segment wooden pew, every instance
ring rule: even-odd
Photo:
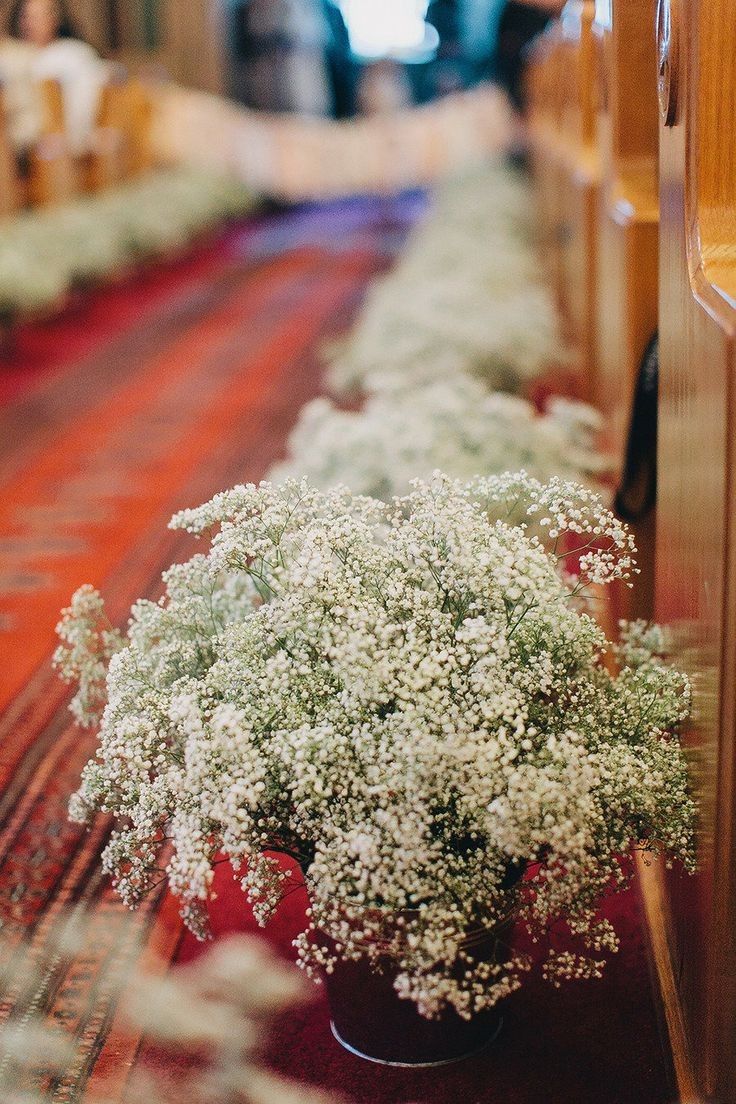
[[[79,171],[66,140],[62,91],[57,81],[47,80],[41,83],[41,92],[43,107],[43,135],[31,152],[29,162],[28,197],[31,205],[44,207],[62,204],[76,198],[80,185]]]
[[[102,92],[98,124],[101,129],[114,131],[122,135],[123,149],[123,177],[135,177],[151,169],[154,161],[151,143],[152,100],[145,82],[136,78],[126,76],[108,82]]]
[[[595,401],[597,386],[596,361],[596,217],[600,184],[600,160],[597,142],[594,75],[597,62],[597,44],[592,32],[595,10],[594,0],[568,0],[559,21],[542,36],[532,51],[529,76],[531,152],[542,214],[543,246],[550,252],[550,269],[565,334],[577,351],[586,393]]]
[[[695,787],[701,803],[700,872],[693,878],[674,872],[648,894],[651,926],[682,1099],[732,1104],[736,1099],[736,504],[733,482],[736,462],[736,134],[732,109],[736,98],[736,61],[732,0],[663,0],[659,14],[661,124],[660,129],[660,377],[657,617],[672,628],[677,659],[692,673],[696,696],[694,718],[688,737]]]
[[[124,73],[115,76],[106,83],[101,90],[95,130],[92,135],[90,152],[81,160],[86,190],[90,192],[100,192],[124,180],[129,174],[129,164],[130,160],[128,134],[125,125],[125,114],[127,77]]]
[[[648,504],[635,463],[623,471],[628,436],[632,420],[632,402],[644,363],[657,329],[658,303],[658,118],[656,19],[656,0],[610,0],[597,4],[593,32],[598,45],[597,96],[601,181],[597,217],[595,359],[597,371],[595,401],[607,420],[603,446],[610,455],[621,487],[623,479],[627,487],[619,500],[636,531],[641,575],[634,593],[627,593],[624,611],[628,616],[653,617],[655,519],[653,504]],[[652,454],[656,448],[653,429]]]
[[[609,449],[620,467],[631,413],[631,400],[644,353],[657,329],[658,293],[658,136],[657,63],[655,28],[657,0],[612,0],[598,6],[593,29],[600,46],[598,128],[602,177],[598,221],[596,328],[597,403],[609,422]]]
[[[595,93],[596,43],[592,34],[595,6],[592,0],[569,0],[561,16],[561,48],[559,78],[568,93],[563,100],[561,119],[562,151],[563,155],[561,201],[564,216],[559,229],[562,255],[562,299],[563,315],[574,345],[578,350],[588,395],[593,401],[597,401],[598,383],[596,359],[596,301],[597,211],[600,187],[600,158],[597,141]]]
[[[150,121],[150,104],[143,85],[136,81],[129,81],[126,72],[121,72],[108,82],[101,91],[97,122],[89,152],[80,158],[75,158],[70,151],[66,137],[62,91],[56,81],[44,81],[41,89],[44,111],[43,138],[31,157],[30,196],[32,204],[42,206],[69,201],[81,191],[99,192],[149,168],[152,162],[149,139]]]
[[[131,78],[122,66],[102,88],[95,135],[91,152],[86,161],[86,181],[88,191],[100,191],[124,180],[138,176],[152,168],[154,161],[151,140],[152,101],[145,83],[138,78]]]
[[[565,86],[561,71],[561,24],[555,20],[531,47],[525,78],[530,159],[535,192],[540,248],[559,311],[563,311],[563,285],[561,229],[563,221],[562,197],[563,161],[561,141],[561,117]]]

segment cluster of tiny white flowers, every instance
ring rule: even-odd
[[[393,392],[397,389],[410,390],[436,380],[453,379],[460,373],[479,375],[489,388],[514,391],[546,367],[569,362],[569,355],[560,338],[557,314],[534,240],[529,186],[515,170],[497,162],[438,188],[430,213],[414,233],[398,266],[373,284],[355,329],[330,355],[329,384],[333,391]]]
[[[55,652],[54,663],[62,679],[78,684],[78,689],[71,701],[70,710],[81,725],[94,725],[105,702],[105,681],[110,660],[123,643],[123,636],[110,625],[106,617],[102,598],[93,587],[84,584],[73,596],[70,606],[62,611],[62,618],[57,627],[57,633],[63,642]]]
[[[312,989],[294,966],[279,959],[263,940],[250,936],[229,936],[215,943],[191,963],[175,965],[162,976],[163,963],[122,955],[105,970],[102,998],[112,1004],[125,1028],[155,1044],[159,1059],[155,1063],[137,1062],[126,1085],[125,1100],[142,1104],[216,1104],[236,1100],[241,1104],[348,1104],[347,1099],[277,1075],[265,1068],[263,1047],[275,1019],[310,1001]],[[48,1104],[50,1079],[65,1083],[84,1060],[88,1036],[75,1031],[75,1017],[56,1017],[47,1007],[48,979],[57,975],[63,963],[67,971],[87,961],[97,918],[79,905],[60,917],[44,944],[31,946],[23,933],[5,929],[0,937],[0,957],[3,963],[3,1021],[0,1025],[0,1098],[4,1104]],[[119,1070],[98,1076],[84,1090],[85,1104],[109,1104],[120,1099]],[[160,1062],[161,1052],[170,1052],[177,1062]]]
[[[440,380],[401,394],[371,394],[360,411],[341,409],[327,398],[317,398],[305,406],[289,442],[287,460],[271,470],[270,478],[278,482],[287,477],[303,476],[322,490],[343,482],[354,492],[385,500],[407,493],[412,478],[427,478],[437,468],[456,478],[467,479],[476,475],[523,469],[543,481],[555,475],[587,482],[604,474],[607,464],[594,445],[601,426],[600,414],[587,405],[563,399],[552,401],[545,415],[539,415],[530,403],[519,397],[501,393],[489,393],[479,380],[461,374],[452,379]]]
[[[580,606],[587,585],[630,576],[634,549],[630,534],[592,491],[557,479],[543,484],[524,473],[459,482],[437,473],[388,505],[338,488],[322,493],[304,481],[238,486],[171,522],[198,535],[215,528],[208,551],[167,572],[164,598],[135,605],[125,644],[109,661],[98,755],[87,767],[72,809],[76,818],[111,812],[119,825],[104,860],[125,900],[134,905],[165,869],[190,925],[202,933],[216,855],[227,855],[264,922],[288,890],[289,881],[266,852],[288,853],[300,863],[312,901],[307,928],[297,943],[303,966],[331,970],[337,957],[394,960],[397,991],[430,1017],[449,1003],[466,1017],[517,988],[530,963],[509,951],[506,962],[478,963],[464,950],[467,933],[521,918],[540,939],[552,923],[565,922],[581,944],[573,957],[552,954],[545,968],[553,976],[588,976],[600,971],[600,950],[615,947],[613,932],[595,917],[600,897],[628,876],[619,858],[640,845],[693,864],[693,812],[677,730],[689,711],[686,679],[661,663],[659,635],[639,625],[624,629],[620,673],[613,675],[602,661],[608,645],[600,628]],[[63,671],[90,679],[100,654],[87,614],[99,621],[98,601],[85,591],[63,623]]]
[[[0,228],[0,317],[50,308],[77,286],[112,275],[143,259],[165,255],[188,244],[207,229],[254,208],[254,195],[241,183],[228,176],[188,166],[158,170],[142,179],[53,208],[29,211],[4,222]]]

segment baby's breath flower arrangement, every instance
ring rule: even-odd
[[[142,178],[61,206],[27,212],[0,225],[0,319],[53,309],[75,288],[112,277],[143,260],[165,256],[192,243],[199,236],[230,219],[248,214],[256,206],[256,198],[239,181],[203,170],[186,167],[158,169]]]
[[[589,588],[631,578],[633,538],[592,491],[556,478],[545,485],[522,473],[457,482],[438,473],[389,505],[339,489],[324,493],[298,481],[237,487],[175,517],[172,525],[199,535],[214,530],[208,551],[168,570],[162,601],[137,603],[124,641],[99,633],[101,609],[93,591],[80,591],[62,622],[58,662],[64,676],[81,680],[74,708],[92,724],[98,715],[100,667],[111,650],[97,758],[89,763],[71,809],[75,819],[111,812],[118,823],[103,860],[124,899],[133,906],[158,878],[163,839],[173,850],[165,871],[190,926],[203,934],[216,854],[227,854],[264,924],[289,888],[290,878],[268,852],[288,853],[301,865],[312,904],[306,928],[297,943],[306,970],[332,969],[338,959],[394,962],[396,991],[430,1018],[450,1006],[469,1019],[518,987],[529,962],[510,951],[505,962],[475,963],[461,951],[466,932],[503,925],[512,914],[541,938],[552,923],[563,922],[579,940],[579,953],[549,954],[544,968],[551,978],[598,975],[603,950],[616,948],[615,933],[596,913],[601,897],[630,876],[621,857],[640,846],[693,865],[693,807],[676,732],[689,712],[687,679],[662,663],[660,631],[635,623],[613,647],[584,607]],[[611,650],[620,660],[616,675],[603,660]]]
[[[608,464],[595,445],[601,426],[601,415],[589,405],[560,398],[552,400],[543,415],[524,399],[500,392],[489,393],[480,381],[460,373],[454,377],[392,394],[380,392],[370,395],[360,410],[341,409],[324,396],[307,403],[289,440],[288,458],[269,473],[273,481],[300,475],[322,490],[343,482],[354,492],[386,500],[409,491],[412,478],[427,477],[438,468],[456,478],[466,479],[478,474],[489,475],[520,468],[543,480],[555,474],[589,484],[603,477]]]
[[[523,384],[553,365],[567,365],[571,358],[559,329],[559,320],[534,238],[533,205],[527,182],[512,169],[498,161],[445,183],[433,193],[431,209],[414,231],[398,264],[385,276],[373,282],[357,322],[345,340],[328,351],[327,387],[334,393],[406,390],[464,372],[481,378],[490,390],[520,391]]]
[[[276,1075],[266,1068],[262,1051],[275,1019],[310,1001],[310,986],[294,967],[278,958],[263,941],[249,936],[227,936],[192,962],[165,969],[165,962],[124,957],[106,966],[96,981],[99,992],[91,999],[109,1003],[134,1038],[144,1036],[145,1042],[129,1075],[124,1098],[130,1104],[223,1104],[237,1100],[239,1104],[349,1104],[346,1099]],[[4,929],[0,937],[4,1014],[0,1027],[0,1098],[4,1104],[49,1104],[49,1081],[66,1086],[88,1062],[95,1035],[76,1032],[74,1015],[59,1017],[46,1005],[49,986],[61,968],[78,970],[88,962],[90,939],[94,938],[95,917],[79,905],[60,917],[46,940],[35,942]],[[120,1100],[119,1070],[101,1075],[98,1067],[93,1084],[84,1082],[84,1104],[117,1104]],[[82,990],[72,998],[81,1012],[89,995]],[[151,1042],[156,1048],[155,1062],[145,1055]]]

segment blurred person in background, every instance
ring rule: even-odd
[[[467,59],[463,49],[461,30],[461,6],[458,0],[430,0],[425,21],[436,29],[439,39],[436,57],[431,64],[432,82],[431,93],[433,97],[449,94],[465,87],[467,82]]]
[[[526,52],[532,40],[543,31],[551,20],[559,15],[564,5],[564,0],[507,0],[499,20],[494,69],[495,78],[507,92],[516,109],[522,113],[524,106],[523,72]]]
[[[329,28],[321,0],[244,0],[236,10],[236,41],[243,67],[242,96],[248,106],[269,112],[292,112],[323,117],[332,113],[332,101],[327,62]]]
[[[394,113],[412,105],[412,91],[404,66],[389,58],[383,58],[366,65],[363,70],[358,91],[358,102],[360,113],[364,115],[382,115]]]
[[[8,19],[8,33],[11,39],[27,51],[28,64],[24,90],[18,80],[15,98],[17,117],[10,124],[11,133],[15,131],[22,139],[22,144],[30,145],[41,135],[43,128],[43,106],[38,87],[45,80],[56,80],[61,87],[65,119],[66,134],[70,147],[76,155],[89,150],[98,112],[100,93],[109,73],[107,65],[90,45],[83,41],[74,28],[63,0],[16,0],[11,7]]]
[[[347,118],[355,114],[358,76],[358,67],[352,53],[348,29],[337,0],[322,0],[322,7],[328,30],[328,38],[326,60],[332,96],[333,115],[337,118]]]

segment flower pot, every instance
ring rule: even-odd
[[[325,985],[331,1012],[331,1025],[334,1036],[344,1048],[357,1056],[379,1064],[413,1067],[439,1066],[459,1061],[480,1051],[496,1038],[503,1020],[496,1007],[463,1019],[453,1008],[446,1008],[437,1019],[429,1020],[421,1015],[413,1001],[399,997],[393,986],[397,971],[389,958],[382,963],[382,972],[376,972],[366,958],[356,961],[338,959],[331,974],[325,974]],[[500,929],[487,930],[470,935],[462,947],[477,961],[498,961],[505,950],[505,939],[510,929],[510,924]]]

